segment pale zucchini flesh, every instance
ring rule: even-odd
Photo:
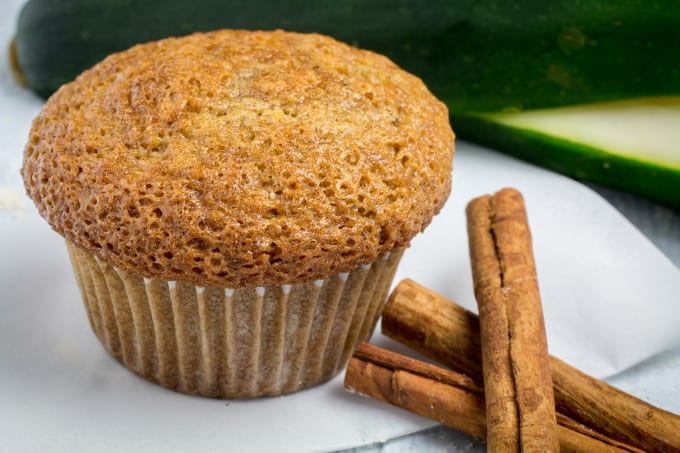
[[[659,202],[680,208],[680,97],[654,97],[514,112],[467,114],[453,117],[453,125],[459,137],[485,144],[527,160],[580,179],[597,182],[654,199]]]

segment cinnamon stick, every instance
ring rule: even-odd
[[[522,195],[514,189],[504,189],[491,196],[486,195],[473,200],[467,205],[468,232],[475,293],[479,310],[483,372],[486,403],[488,433],[487,438],[489,451],[559,452],[553,390],[547,348],[546,336],[528,223]]]
[[[646,451],[680,452],[680,417],[643,401],[604,382],[591,377],[556,358],[551,356],[550,363],[556,406],[559,413],[573,419],[577,422],[609,437]],[[383,334],[427,356],[444,365],[469,376],[477,383],[482,383],[481,351],[479,323],[476,315],[442,296],[410,280],[403,280],[392,292],[384,309],[381,325]]]
[[[432,419],[483,440],[486,435],[486,421],[484,395],[483,389],[467,376],[410,358],[367,343],[362,343],[356,349],[348,365],[345,376],[345,387],[352,391],[368,396]],[[558,426],[559,444],[562,452],[637,452],[641,451],[611,440],[579,425],[566,417],[560,417]]]
[[[348,389],[380,400],[437,421],[481,439],[485,438],[486,430],[483,390],[467,376],[427,364],[366,343],[361,343],[355,350],[346,370],[344,385]]]

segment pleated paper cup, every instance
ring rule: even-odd
[[[350,272],[337,274],[322,280],[271,287],[231,288],[201,287],[179,282],[148,279],[114,267],[66,241],[76,277],[93,331],[110,354],[129,369],[151,381],[178,392],[228,399],[239,399],[288,394],[308,388],[328,380],[344,368],[356,344],[370,336],[379,317],[403,250],[395,250],[369,265],[363,265]]]

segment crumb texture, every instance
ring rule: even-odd
[[[424,229],[443,205],[450,191],[454,139],[446,109],[417,78],[403,71],[385,57],[314,34],[225,30],[144,44],[110,56],[53,95],[33,123],[22,170],[27,192],[51,226],[68,240],[113,265],[147,277],[226,287],[273,285],[318,279],[369,263],[390,250],[407,246],[412,237]]]

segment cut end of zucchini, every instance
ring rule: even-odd
[[[19,84],[23,86],[27,86],[27,82],[21,69],[18,58],[18,54],[15,40],[14,38],[10,41],[8,50],[9,66],[11,70],[14,80]]]
[[[492,121],[514,128],[549,135],[566,141],[580,144],[599,149],[610,154],[622,156],[641,162],[647,162],[673,169],[680,170],[680,97],[651,97],[555,108],[531,110],[517,113],[496,113],[483,116]]]
[[[453,125],[459,137],[489,146],[550,169],[579,179],[598,183],[639,195],[676,208],[680,208],[680,97],[655,97],[545,109],[511,113],[482,113],[453,116]]]

